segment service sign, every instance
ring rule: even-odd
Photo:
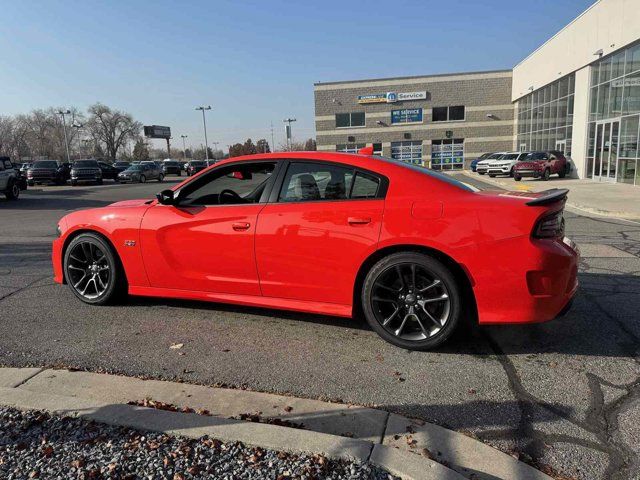
[[[417,92],[413,92],[397,93],[397,101],[425,100],[427,97],[427,92],[425,91],[421,91]]]
[[[357,98],[357,102],[361,104],[376,103],[387,103],[387,98],[385,93],[381,93],[383,94],[360,95]]]
[[[416,108],[412,109],[391,110],[391,123],[394,124],[419,123],[422,123],[423,119],[423,108]]]

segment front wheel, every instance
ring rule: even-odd
[[[510,170],[509,175],[510,177],[514,177],[514,170],[513,166]]]
[[[391,254],[374,265],[365,278],[361,298],[364,313],[368,323],[384,340],[396,346],[411,350],[429,350],[445,342],[453,332],[460,321],[462,305],[462,298],[459,286],[450,270],[439,261],[432,257],[421,253],[408,252]]]
[[[20,192],[20,188],[17,182],[12,182],[5,193],[6,198],[9,200],[16,200],[19,198]]]
[[[139,182],[142,183],[146,183],[146,177],[145,175],[141,175],[139,179]]]
[[[109,303],[116,299],[124,290],[125,281],[123,273],[110,245],[101,237],[92,233],[84,233],[74,238],[65,251],[63,264],[66,282],[76,297],[88,304],[101,305]]]
[[[161,173],[158,178],[158,181],[159,183],[163,181],[164,177],[163,173],[162,175]]]
[[[514,177],[514,180],[518,182],[521,181],[522,177],[517,173],[514,172],[513,179]]]
[[[491,178],[495,178],[497,176],[494,174],[489,174],[490,179]]]
[[[548,181],[550,178],[550,171],[548,168],[544,170],[542,178],[544,181]]]
[[[486,172],[476,172],[480,175],[484,175]]]

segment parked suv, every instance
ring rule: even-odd
[[[181,167],[179,163],[179,162],[172,160],[168,159],[163,162],[163,173],[166,175],[171,174],[175,174],[179,176],[181,176]]]
[[[514,167],[514,180],[519,181],[524,177],[541,178],[547,182],[552,174],[558,174],[559,178],[564,178],[569,171],[569,163],[563,153],[559,151],[537,151],[529,153],[525,159],[517,163]]]
[[[83,160],[78,160],[73,163],[71,171],[71,185],[75,186],[80,182],[91,182],[100,185],[103,181],[102,171],[97,160],[89,159],[85,159]]]
[[[21,183],[19,171],[13,165],[9,157],[0,157],[0,193],[4,193],[4,194],[8,200],[14,200],[18,199],[21,189],[20,183]]]
[[[488,156],[484,159],[477,162],[476,167],[476,172],[481,175],[484,175],[487,171],[489,164],[498,159],[503,155],[509,152],[496,152]]]
[[[204,161],[192,161],[187,164],[187,166],[186,171],[188,176],[191,176],[198,172],[207,168],[207,163]]]
[[[164,175],[154,162],[143,162],[139,164],[133,165],[118,175],[118,181],[122,183],[144,183],[150,180],[157,180],[162,183]]]
[[[520,161],[525,159],[529,152],[510,152],[503,155],[498,159],[488,164],[487,173],[490,177],[494,177],[498,175],[506,175],[513,176],[515,165]]]
[[[64,164],[59,163],[54,160],[38,160],[33,163],[27,171],[27,181],[29,186],[33,186],[37,183],[45,184],[54,183],[58,185],[61,185],[65,183],[69,175],[69,168]]]

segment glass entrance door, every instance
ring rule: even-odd
[[[608,181],[615,182],[618,156],[618,152],[620,121],[618,120],[598,123],[596,126],[595,146],[593,170],[593,179],[600,181]]]

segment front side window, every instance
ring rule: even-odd
[[[178,196],[178,205],[185,206],[228,205],[258,203],[275,168],[276,162],[266,162],[246,163],[245,162],[216,169],[186,185],[181,190]]]
[[[336,128],[341,128],[358,127],[365,126],[365,112],[351,112],[349,113],[338,113],[335,115],[336,123]]]

